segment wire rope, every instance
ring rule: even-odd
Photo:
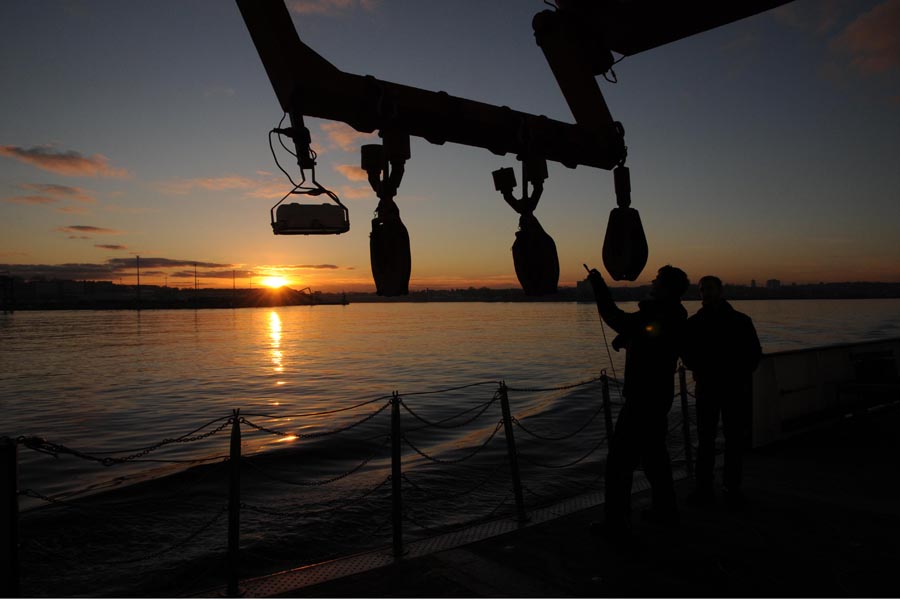
[[[241,413],[243,416],[271,418],[275,419],[290,418],[301,418],[313,416],[319,416],[328,415],[351,410],[382,400],[388,399],[392,397],[391,395],[384,395],[355,404],[351,406],[342,408],[316,412],[282,415],[276,415],[260,413]]]
[[[607,436],[603,436],[597,444],[586,453],[577,459],[565,464],[557,465],[553,465],[540,462],[530,458],[526,455],[520,453],[518,457],[532,465],[544,468],[559,469],[570,467],[583,461],[601,447],[607,442]]]
[[[496,393],[493,398],[489,401],[469,408],[455,415],[433,422],[428,420],[421,416],[410,408],[401,397],[400,400],[400,405],[412,416],[429,427],[434,427],[446,429],[451,429],[461,427],[470,424],[479,418],[499,397]],[[451,425],[444,425],[445,422],[450,421],[479,408],[482,409],[472,417],[462,422]]]
[[[502,419],[494,429],[492,433],[488,437],[482,444],[469,454],[457,459],[439,459],[426,453],[413,444],[406,436],[402,436],[402,440],[415,452],[427,460],[440,464],[457,464],[465,461],[476,455],[484,449],[496,435],[503,425]]]
[[[516,417],[512,417],[512,422],[525,432],[535,438],[545,441],[561,441],[566,439],[570,439],[588,427],[603,410],[602,405],[580,426],[574,431],[559,437],[547,436],[533,432],[524,426]]]

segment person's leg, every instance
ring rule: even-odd
[[[609,527],[627,531],[630,527],[631,518],[630,513],[631,490],[633,473],[637,460],[637,449],[634,417],[627,401],[618,416],[606,463],[605,490],[605,499],[604,510],[606,518],[606,523]]]
[[[752,397],[749,386],[742,386],[738,385],[730,391],[729,396],[722,406],[723,431],[725,439],[725,459],[723,478],[724,487],[728,493],[739,494],[741,488],[743,471],[743,452],[749,440],[752,421]]]
[[[642,444],[641,450],[645,473],[650,483],[652,491],[652,510],[653,518],[661,522],[671,523],[677,520],[677,506],[670,460],[667,444],[668,423],[666,413],[648,414],[642,428]]]
[[[698,449],[695,473],[697,496],[704,495],[711,496],[713,492],[716,439],[720,409],[719,400],[713,390],[698,383],[696,387],[696,404]]]

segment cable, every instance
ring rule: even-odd
[[[297,158],[297,154],[293,151],[288,148],[283,141],[281,133],[279,131],[278,136],[279,142],[284,149],[291,155]],[[286,111],[279,122],[277,129],[282,129],[282,125],[284,120],[287,115]]]
[[[301,418],[305,417],[327,415],[352,410],[381,400],[385,400],[393,397],[389,395],[384,395],[346,407],[337,409],[307,413],[284,415],[276,415],[257,413],[242,413],[242,416],[271,418],[275,419],[288,418]]]
[[[217,422],[222,420],[231,418],[231,414],[210,421],[186,434],[173,438],[164,439],[161,444],[175,443],[185,441],[196,433]],[[123,449],[103,451],[84,451],[93,455],[116,454],[133,453],[156,448],[159,444],[130,449]]]
[[[298,184],[294,181],[290,175],[281,165],[276,155],[272,141],[272,134],[275,133],[275,129],[269,131],[268,139],[270,150],[276,165],[281,171],[288,179],[295,189],[299,188],[302,183]],[[301,172],[302,175],[302,169]]]
[[[494,385],[498,385],[498,381],[483,381],[470,384],[430,391],[414,392],[403,393],[399,395],[406,397],[418,395],[423,395],[443,393],[460,390],[472,387],[492,384]]]

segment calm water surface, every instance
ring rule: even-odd
[[[510,386],[545,387],[593,378],[610,365],[594,305],[561,303],[436,303],[428,304],[380,304],[228,310],[22,312],[0,316],[0,406],[5,416],[0,435],[38,434],[97,449],[115,449],[124,443],[141,445],[238,408],[288,412],[333,408],[396,390],[405,393],[505,378]],[[900,300],[740,301],[734,305],[754,318],[765,352],[899,336],[900,332]],[[614,368],[621,370],[621,354],[613,353]],[[692,314],[699,304],[687,301],[686,306]]]
[[[303,433],[325,432],[355,422],[383,406],[386,397],[353,411],[300,418],[296,415],[342,408],[399,391],[411,408],[432,422],[491,400],[495,383],[435,395],[415,393],[482,382],[506,381],[513,388],[556,387],[597,377],[602,369],[621,374],[623,355],[613,352],[611,366],[594,305],[569,303],[431,303],[269,308],[232,310],[20,312],[0,317],[0,435],[35,435],[92,454],[139,449],[188,432],[239,407],[253,422],[276,430]],[[245,517],[241,542],[258,554],[258,565],[280,564],[277,549],[294,544],[297,538],[281,521],[305,502],[333,503],[383,482],[388,467],[384,452],[379,453],[389,415],[385,410],[346,435],[292,441],[244,427],[244,450],[252,473],[274,475],[244,486],[260,510]],[[765,352],[900,336],[900,300],[736,301],[735,307],[753,317]],[[180,462],[132,462],[112,467],[21,449],[20,486],[62,499],[151,477],[136,493],[139,499],[153,498],[181,479],[156,477],[186,467]],[[428,460],[427,456],[457,456],[479,448],[495,429],[499,412],[492,409],[464,428],[410,432],[403,464],[411,486],[427,481],[435,494],[446,494],[481,476],[467,472],[455,479],[449,467]],[[509,394],[513,412],[533,431],[553,435],[570,430],[596,414],[598,387],[594,385],[565,391]],[[176,444],[142,458],[173,461],[213,458],[212,465],[194,470],[179,486],[198,485],[188,494],[196,505],[200,497],[221,498],[217,484],[204,488],[203,478],[219,481],[217,457],[226,453],[228,435],[220,434],[195,443]],[[561,465],[602,442],[602,418],[576,439],[549,443],[517,433],[521,453]],[[557,472],[527,466],[531,501],[559,491]],[[25,548],[37,559],[65,549],[66,540],[35,524],[34,545]],[[204,512],[198,506],[177,511],[188,523],[131,525],[160,534],[190,531]],[[501,490],[454,506],[458,511],[482,514],[506,493]],[[486,469],[504,457],[502,432],[474,460]],[[323,482],[374,455],[364,468],[327,486],[305,486],[299,502],[297,478]],[[434,516],[423,509],[408,519],[425,529],[455,521],[449,510]],[[211,560],[213,539],[171,560]],[[87,570],[79,564],[78,575],[88,585],[116,569]],[[360,512],[341,517],[355,528],[374,522],[370,513]],[[584,483],[603,455],[590,460],[570,481]],[[36,595],[53,594],[55,588],[37,586],[48,574],[30,571]],[[354,551],[360,540],[350,536],[329,551],[340,554]],[[303,529],[327,526],[332,516],[311,519]],[[42,506],[44,502],[23,497],[23,509]],[[370,545],[384,538],[377,532],[363,538]],[[98,521],[85,518],[83,527],[96,531]],[[168,565],[164,557],[152,561],[157,569]],[[699,307],[697,302],[686,302],[690,314]],[[300,556],[279,557],[296,565]],[[423,424],[404,413],[407,423]],[[43,509],[33,514],[56,514]]]

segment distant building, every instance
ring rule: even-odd
[[[779,289],[781,286],[781,281],[776,279],[771,279],[766,281],[766,288],[769,289]]]
[[[754,289],[757,287],[757,284],[755,279],[753,279],[752,278],[750,287]]]

